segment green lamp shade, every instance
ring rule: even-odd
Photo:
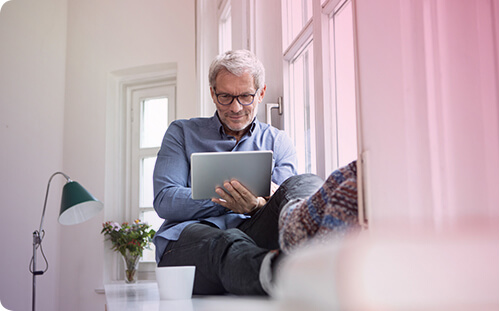
[[[94,197],[84,188],[77,182],[73,181],[69,181],[63,188],[62,195],[59,222],[64,225],[72,225],[81,223],[93,217],[103,209],[103,204]]]

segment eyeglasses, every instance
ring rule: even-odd
[[[258,90],[253,94],[229,95],[231,94],[222,93],[218,94],[214,87],[214,92],[216,96],[217,100],[220,105],[227,106],[231,105],[235,99],[243,106],[247,106],[251,105],[254,101],[255,95],[257,94]]]

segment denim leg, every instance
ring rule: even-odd
[[[259,248],[248,236],[238,229],[222,230],[204,223],[196,223],[185,227],[178,240],[169,242],[166,250],[158,266],[169,266],[192,265],[196,266],[193,294],[209,295],[229,293],[240,295],[266,295],[259,281],[259,272],[262,261],[267,253],[266,249]]]
[[[308,198],[318,190],[322,186],[324,182],[319,176],[312,174],[304,174],[291,177],[284,181],[265,206],[249,219],[244,221],[238,228],[244,232],[253,239],[258,246],[270,250],[279,248],[279,237],[278,222],[281,209],[291,200],[301,198]]]

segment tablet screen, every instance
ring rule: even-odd
[[[237,180],[255,195],[264,197],[270,195],[271,178],[272,168],[272,151],[242,151],[238,152],[221,152],[193,153],[191,156],[191,177],[192,199],[210,199],[214,197],[219,197],[215,191],[216,187],[222,186],[224,182],[233,179]]]

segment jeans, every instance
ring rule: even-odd
[[[264,258],[269,251],[279,248],[279,239],[278,224],[280,211],[288,201],[299,198],[308,198],[322,186],[323,181],[320,177],[310,174],[289,177],[278,189],[264,207],[259,210],[250,218],[246,220],[236,228],[222,230],[207,222],[201,222],[188,225],[183,231],[177,241],[170,241],[158,266],[169,266],[192,265],[196,266],[193,294],[209,295],[229,293],[239,295],[266,295],[259,281],[260,266]]]

